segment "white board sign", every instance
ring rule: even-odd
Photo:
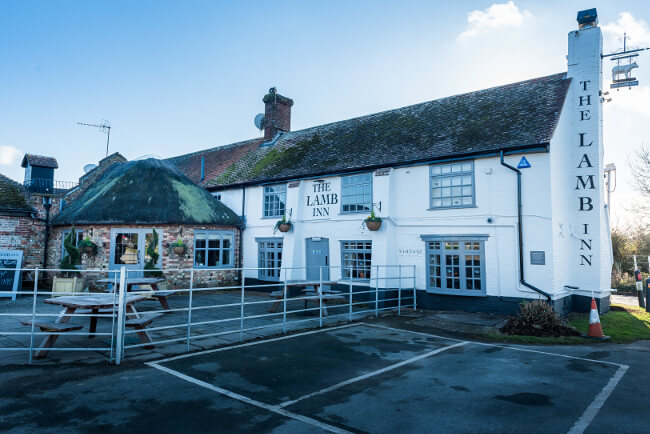
[[[21,273],[20,269],[22,266],[23,252],[20,250],[0,250],[0,297],[11,297],[14,302],[15,300],[21,278]]]

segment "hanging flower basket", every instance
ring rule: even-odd
[[[382,222],[380,221],[370,221],[366,220],[366,227],[371,231],[377,231],[380,229]]]
[[[187,247],[183,242],[181,238],[179,238],[172,246],[173,251],[176,255],[180,256],[184,255],[187,250]]]
[[[381,228],[382,221],[381,217],[376,216],[373,209],[370,216],[366,218],[364,222],[365,222],[367,228],[371,231],[377,231]]]
[[[286,219],[286,216],[282,216],[284,217],[276,223],[275,228],[277,230],[284,233],[288,232],[292,229],[292,225],[291,221]]]
[[[98,253],[98,248],[96,244],[88,237],[86,237],[86,238],[79,242],[78,248],[81,253],[88,256],[94,256]]]
[[[285,233],[290,231],[292,227],[292,224],[287,222],[288,223],[280,223],[278,226],[278,230],[281,232],[285,232]]]

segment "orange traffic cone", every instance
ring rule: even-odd
[[[589,337],[600,338],[605,338],[601,327],[598,310],[596,302],[594,298],[592,298],[591,305],[590,317],[588,335]]]

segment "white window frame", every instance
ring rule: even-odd
[[[488,235],[469,235],[465,236],[443,235],[422,235],[422,239],[425,243],[426,290],[431,293],[470,296],[486,296],[486,280],[485,245]],[[453,263],[448,265],[447,256],[458,256],[458,276],[450,275],[449,270],[453,273]],[[466,264],[467,256],[478,256],[479,264]],[[476,277],[473,273],[471,277],[467,275],[467,271],[478,267],[480,276]],[[458,288],[448,288],[453,285],[454,279],[458,279]],[[431,282],[436,277],[440,279],[440,285]],[[432,263],[432,256],[438,256],[436,263]],[[475,289],[477,281],[480,285],[480,289]],[[448,248],[448,244],[452,247],[457,244],[458,248]],[[434,270],[437,264],[439,270]]]
[[[431,210],[476,207],[475,191],[475,167],[473,159],[453,162],[430,165],[429,176],[430,185],[429,192],[429,197],[430,201],[429,205]],[[471,194],[466,193],[467,188],[471,188]],[[460,198],[460,203],[453,202]],[[466,200],[470,199],[471,203]]]
[[[373,205],[373,177],[371,172],[363,173],[341,177],[341,214],[366,213],[370,213]],[[365,198],[366,195],[369,195],[369,201],[358,201],[359,197]],[[346,198],[355,198],[354,202],[346,203]],[[363,190],[367,185],[369,188],[369,193],[365,193]],[[353,210],[345,210],[346,206],[357,208]],[[349,191],[354,189],[354,194]],[[361,193],[359,193],[358,189],[362,189]]]
[[[234,262],[235,246],[236,240],[234,231],[214,230],[194,230],[194,245],[193,260],[194,268],[199,269],[209,269],[230,268],[234,268]],[[211,266],[207,265],[209,253],[210,250],[219,250],[219,260],[217,265]],[[216,235],[219,237],[219,247],[215,248],[209,248],[209,236]],[[197,242],[200,235],[205,236],[206,243],[204,248],[197,248]],[[203,264],[197,264],[197,251],[201,251],[201,250],[205,252]],[[223,264],[223,252],[228,250],[230,259],[228,264]],[[224,238],[230,238],[230,247],[224,248],[223,244]]]
[[[280,277],[283,258],[282,259],[283,238],[279,237],[273,238],[255,238],[258,245],[258,277],[260,280],[273,281],[279,281]],[[268,267],[269,261],[273,261],[273,267]],[[268,246],[267,243],[274,243],[274,246]],[[269,254],[273,255],[273,258],[269,258]]]
[[[341,240],[341,275],[343,280],[362,281],[368,281],[371,279],[372,259],[372,240]],[[364,255],[369,254],[369,259],[359,258],[358,255]],[[358,248],[360,244],[362,247]]]
[[[284,216],[286,212],[286,206],[287,184],[277,184],[275,185],[263,186],[262,217],[265,218],[275,218]],[[272,201],[274,196],[278,198]],[[274,190],[276,189],[280,189],[280,191]]]

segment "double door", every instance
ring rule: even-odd
[[[112,270],[119,269],[123,266],[126,267],[128,278],[134,278],[143,277],[143,270],[146,263],[151,259],[147,253],[147,246],[151,244],[153,240],[153,229],[111,229],[111,239],[109,269]],[[156,252],[160,254],[162,250],[162,231],[157,231],[159,239],[158,244],[155,248]],[[160,268],[163,259],[159,257],[156,267]]]

